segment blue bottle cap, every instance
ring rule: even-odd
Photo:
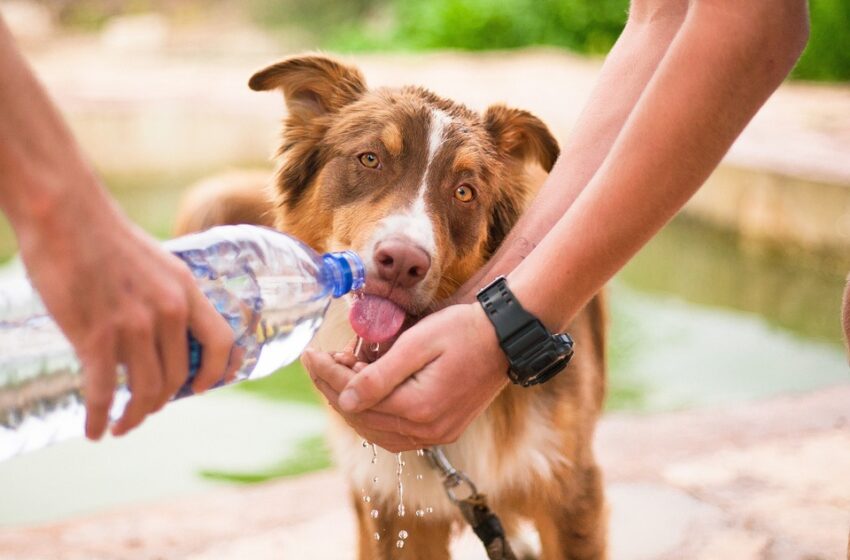
[[[338,298],[354,290],[357,290],[363,287],[365,283],[365,267],[360,257],[354,251],[347,251],[327,253],[322,256],[327,272],[329,278],[332,284],[333,293],[333,297]]]

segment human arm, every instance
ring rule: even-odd
[[[188,359],[186,332],[188,327],[204,347],[203,363],[193,388],[202,391],[224,376],[233,337],[230,328],[198,290],[185,264],[167,253],[123,215],[100,184],[53,104],[18,52],[8,30],[0,19],[0,166],[0,207],[13,227],[30,278],[49,311],[74,347],[83,366],[87,415],[86,435],[97,440],[106,429],[118,364],[126,365],[132,396],[121,419],[113,426],[113,434],[120,435],[140,424],[146,415],[162,407],[186,379]]]
[[[541,318],[553,331],[564,328],[588,299],[648,241],[684,204],[710,174],[747,123],[787,75],[802,50],[808,34],[806,3],[797,0],[735,2],[704,0],[693,2],[681,29],[604,162],[580,196],[523,263],[510,272],[509,282],[524,306]],[[577,242],[563,243],[566,238]]]
[[[807,39],[806,3],[801,0],[737,2],[716,0],[700,0],[690,3],[683,23],[647,78],[646,84],[606,151],[586,185],[578,185],[563,194],[559,183],[572,165],[566,149],[552,175],[541,190],[538,205],[560,205],[548,218],[520,222],[511,237],[524,243],[506,243],[490,269],[464,289],[467,298],[487,279],[505,272],[518,299],[554,331],[564,328],[592,295],[682,206],[710,173],[748,121],[789,72]],[[360,431],[393,432],[393,422],[411,445],[451,442],[507,382],[503,372],[506,364],[491,327],[478,304],[462,304],[440,311],[403,334],[387,354],[355,375],[329,375],[326,395]],[[451,326],[463,322],[477,327],[461,338]],[[318,376],[331,369],[325,361],[310,370]],[[644,49],[637,43],[627,54],[640,58]],[[586,151],[580,163],[594,167]],[[574,131],[575,142],[582,142],[582,130]],[[501,356],[501,364],[493,363],[492,355]],[[663,5],[655,2],[640,2],[643,6]]]

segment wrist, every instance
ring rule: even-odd
[[[24,252],[29,244],[37,244],[41,238],[57,241],[71,237],[82,230],[102,229],[113,227],[113,219],[118,213],[113,202],[94,176],[88,169],[75,171],[65,171],[61,175],[45,170],[29,173],[24,172],[12,179],[16,183],[10,201],[4,200],[4,210]]]
[[[477,296],[483,311],[495,332],[498,343],[509,363],[508,376],[513,383],[526,387],[544,383],[564,369],[573,355],[573,341],[567,333],[554,334],[545,327],[540,319],[523,307],[516,295],[512,291],[504,277],[500,276],[479,292]]]
[[[509,381],[508,370],[510,366],[508,359],[501,347],[496,332],[481,305],[477,301],[466,304],[471,311],[473,318],[473,327],[476,333],[478,333],[481,341],[481,351],[492,357],[495,363],[492,369],[493,382],[499,388],[507,385]]]

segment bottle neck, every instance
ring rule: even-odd
[[[360,257],[354,251],[329,252],[322,256],[325,267],[325,273],[332,287],[333,297],[337,298],[355,290],[361,289],[365,283],[365,267]]]

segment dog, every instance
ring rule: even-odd
[[[282,92],[287,109],[271,192],[264,190],[265,179],[238,176],[210,182],[192,192],[180,212],[180,234],[222,223],[270,223],[321,251],[353,249],[365,259],[367,278],[364,297],[335,301],[313,344],[327,351],[341,350],[358,334],[368,341],[391,339],[413,319],[434,309],[485,263],[501,244],[559,155],[558,143],[543,122],[528,112],[495,104],[480,114],[420,87],[369,89],[359,69],[319,54],[288,58],[256,73],[248,83],[253,90]],[[444,446],[447,457],[487,495],[490,507],[499,515],[511,543],[518,547],[521,520],[531,521],[538,533],[541,557],[550,560],[567,558],[596,559],[605,557],[607,525],[601,474],[593,456],[592,437],[605,395],[605,314],[603,297],[597,295],[577,316],[569,330],[577,342],[576,353],[567,369],[548,383],[528,389],[509,385],[454,443]],[[338,467],[348,477],[358,522],[359,559],[448,559],[451,534],[463,522],[456,507],[447,499],[439,477],[422,455],[405,453],[403,475],[397,475],[398,457],[379,448],[375,463],[369,446],[336,415],[332,415],[331,444]],[[399,516],[397,485],[403,478],[406,516]],[[405,530],[409,536],[398,548],[398,535]],[[524,551],[522,558],[534,558],[534,551]]]

